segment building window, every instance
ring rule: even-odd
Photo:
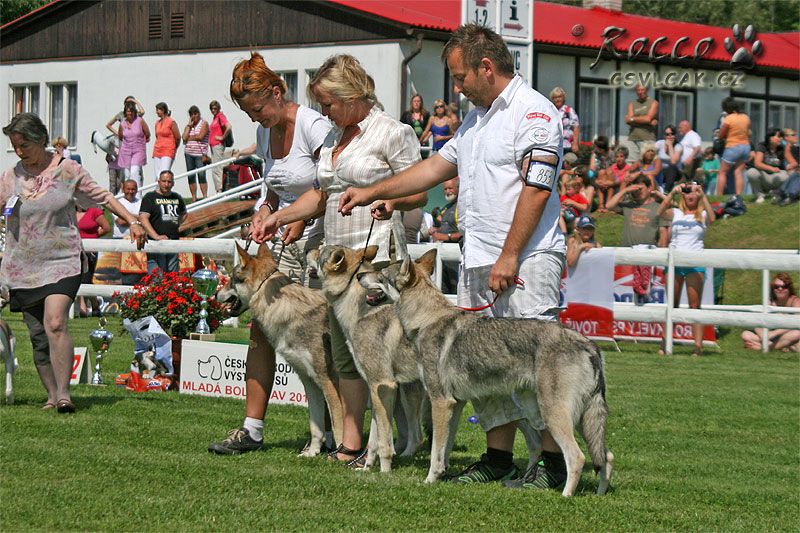
[[[25,112],[29,112],[39,114],[39,84],[31,84],[29,85],[24,85],[10,86],[11,90],[12,103],[11,108],[13,110],[12,115],[16,115]]]
[[[73,148],[77,143],[77,84],[73,83],[65,83],[61,84],[49,84],[50,95],[49,122],[49,131],[51,139],[60,136],[64,136]]]
[[[614,119],[616,112],[614,93],[614,88],[604,85],[580,83],[580,104],[581,137],[583,141],[593,141],[597,136],[604,135],[613,143],[616,135]]]
[[[783,129],[790,128],[796,131],[800,128],[798,121],[800,114],[800,105],[793,103],[774,102],[769,104],[769,127],[774,127]]]
[[[764,139],[766,125],[765,122],[765,104],[763,100],[750,99],[737,97],[736,100],[740,104],[741,112],[747,114],[751,122],[751,140],[756,144]]]
[[[320,113],[322,113],[322,109],[318,102],[314,99],[308,98],[307,106],[315,110]],[[317,73],[317,69],[312,69],[305,72],[307,81],[306,86],[313,80]]]
[[[686,120],[692,123],[693,109],[693,99],[694,95],[691,93],[663,90],[658,93],[659,107],[659,132],[657,136],[661,139],[661,131],[668,125],[677,126],[681,121]]]
[[[298,102],[297,97],[297,90],[298,76],[296,71],[292,71],[290,72],[278,72],[277,74],[282,78],[285,83],[287,87],[287,91],[285,95],[285,99],[295,102]]]

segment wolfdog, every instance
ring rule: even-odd
[[[453,415],[452,408],[458,402],[492,395],[511,394],[526,389],[535,391],[542,420],[564,454],[568,477],[562,495],[571,496],[576,489],[585,459],[574,437],[574,428],[579,425],[599,478],[597,494],[605,494],[611,478],[613,455],[605,446],[605,434],[608,412],[605,396],[604,359],[596,345],[578,333],[555,322],[526,319],[484,317],[455,308],[431,282],[436,250],[431,250],[414,263],[407,258],[380,271],[358,274],[359,283],[370,291],[369,301],[374,302],[384,298],[393,303],[406,337],[412,340],[419,353],[424,383],[431,397],[433,413],[433,441],[428,482],[435,481],[444,470],[447,443]]]
[[[355,271],[372,270],[371,260],[375,257],[377,246],[369,246],[365,252],[339,246],[325,246],[320,250],[311,252],[308,257],[310,264],[315,265],[322,282],[322,293],[330,304],[341,327],[357,368],[367,383],[372,404],[372,420],[366,462],[366,469],[374,465],[376,452],[380,458],[381,472],[389,472],[395,449],[392,440],[392,418],[398,387],[407,425],[407,438],[402,456],[412,456],[422,442],[420,423],[425,394],[419,383],[416,350],[405,338],[397,316],[391,306],[373,307],[366,302],[367,290],[354,280]]]
[[[236,243],[241,262],[232,272],[229,286],[219,292],[217,299],[227,305],[232,316],[238,316],[249,308],[254,320],[278,355],[284,358],[297,372],[306,390],[309,410],[311,441],[300,455],[313,456],[320,454],[324,440],[325,402],[328,406],[335,442],[340,443],[342,436],[341,420],[342,415],[336,380],[332,375],[330,356],[330,336],[326,302],[319,290],[311,289],[294,282],[280,271],[267,245],[263,244],[259,247],[256,257],[252,257]]]

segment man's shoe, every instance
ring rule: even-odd
[[[260,450],[263,446],[263,440],[257,441],[251,438],[248,429],[240,428],[229,431],[227,438],[221,442],[214,442],[209,445],[208,451],[213,453],[225,455],[236,455],[248,452]]]
[[[550,489],[559,490],[563,489],[567,479],[567,472],[560,472],[552,470],[548,470],[545,466],[544,460],[540,460],[526,471],[523,476],[502,483],[504,487],[516,489],[527,489],[531,488],[538,489]]]
[[[763,193],[759,193],[756,197],[755,202],[756,204],[760,204],[765,202],[765,196]]]
[[[498,481],[503,481],[512,479],[519,474],[519,469],[513,464],[509,469],[500,469],[489,465],[487,455],[483,454],[480,460],[467,467],[463,472],[447,477],[446,480],[451,482],[460,484],[481,483],[486,483]]]

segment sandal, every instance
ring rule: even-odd
[[[366,470],[366,463],[367,453],[368,453],[365,447],[358,456],[351,460],[346,462],[345,465],[348,468],[355,470]]]
[[[56,408],[56,404],[50,401],[48,401],[42,406],[42,410],[51,410]]]
[[[66,399],[62,399],[57,402],[57,409],[58,413],[64,414],[69,413],[75,413],[76,409],[74,405],[70,400]]]
[[[353,450],[346,447],[341,443],[337,448],[330,452],[329,452],[327,457],[329,461],[335,461],[349,463],[353,461],[358,459],[361,455],[365,455],[365,449]],[[354,459],[345,460],[339,459],[338,454],[352,456]]]

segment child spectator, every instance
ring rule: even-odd
[[[571,210],[573,217],[573,219],[579,216],[588,209],[588,200],[580,193],[581,181],[576,178],[568,178],[565,184],[565,193],[560,196],[562,211]]]
[[[579,181],[580,187],[579,192],[587,201],[587,208],[580,214],[588,214],[592,211],[596,193],[596,189],[591,183],[588,177],[588,167],[584,165],[579,165],[574,170],[574,178]]]
[[[564,191],[563,185],[564,186],[567,179],[575,175],[575,168],[578,159],[576,154],[569,152],[564,155],[562,168],[559,175],[560,181],[562,185],[562,195]]]
[[[569,238],[567,245],[567,265],[570,269],[575,266],[582,252],[592,248],[601,248],[600,243],[596,241],[595,234],[595,224],[593,218],[587,215],[579,217],[575,230]]]
[[[599,199],[598,212],[607,212],[605,204],[626,181],[629,173],[633,167],[626,162],[629,152],[626,147],[621,147],[616,150],[614,164],[607,168],[604,172],[599,172],[596,184],[599,190],[598,199]]]
[[[695,175],[695,181],[704,184],[706,194],[715,194],[716,188],[716,179],[720,167],[720,163],[713,151],[713,147],[707,147],[703,153],[703,158],[701,163],[701,167],[696,170]]]

